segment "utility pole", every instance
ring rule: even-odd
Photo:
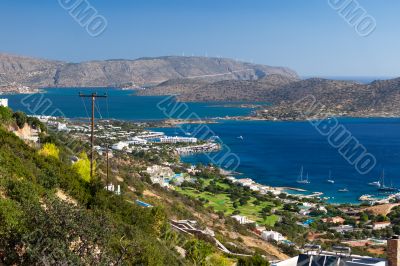
[[[109,146],[107,142],[106,147],[106,160],[107,164],[106,175],[106,183],[107,189],[108,191],[109,179]]]
[[[92,102],[92,107],[91,126],[91,145],[90,172],[91,179],[93,179],[94,173],[93,174],[94,168],[93,170],[94,162],[94,123],[95,117],[94,113],[95,109],[95,99],[98,98],[107,98],[107,95],[97,95],[97,93],[86,94],[82,94],[80,91],[79,96],[79,97],[86,98],[91,98]]]

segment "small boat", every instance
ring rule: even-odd
[[[338,192],[348,192],[350,191],[346,188],[342,189],[339,189]]]
[[[378,187],[382,186],[381,185],[380,181],[374,181],[376,182],[372,182],[368,183],[368,185]]]
[[[240,136],[236,138],[243,140],[244,139],[243,136]]]
[[[331,171],[329,171],[329,177],[327,181],[329,183],[334,184],[335,182],[331,177]]]
[[[193,135],[189,132],[186,132],[185,134],[186,136],[190,136]]]
[[[301,168],[300,174],[296,182],[300,184],[308,184],[310,183],[308,179],[308,172],[307,175],[306,179],[303,179],[303,165]]]

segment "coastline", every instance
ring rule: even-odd
[[[225,120],[252,121],[271,121],[269,119],[251,116],[239,116],[235,117],[229,117],[195,120],[190,121],[175,119],[169,121],[164,119],[149,121],[147,122],[153,122],[157,124],[150,127],[161,127],[158,125],[164,124],[168,127],[176,127],[177,125],[188,124],[223,124]],[[301,188],[291,187],[291,184],[288,183],[289,187],[281,187],[277,186],[275,187],[271,186],[266,183],[260,183],[259,186],[268,186],[272,188],[277,191],[283,191],[289,193],[287,194],[292,194],[296,195],[296,192],[300,192],[304,193],[309,191],[303,191]],[[357,201],[358,197],[364,193],[360,193],[357,195],[352,197],[354,198],[345,202],[354,204],[355,203],[359,204],[360,202]],[[382,118],[393,119],[397,117],[362,117],[362,119],[367,119]],[[123,121],[134,122],[135,120],[114,119],[118,121]],[[335,199],[331,202],[339,202],[344,203],[345,201]],[[359,118],[357,117],[340,117],[343,118]],[[241,173],[232,173],[235,175],[239,175]],[[144,122],[143,120],[137,120],[135,121]],[[247,128],[245,124],[243,128]],[[311,190],[308,194],[312,194]],[[318,190],[318,187],[313,189]],[[345,195],[344,193],[339,195]],[[295,121],[289,121],[292,122],[297,122]],[[326,190],[321,190],[326,192]],[[364,194],[369,194],[367,192]]]
[[[254,181],[250,178],[241,178],[239,179],[233,176],[238,174],[236,173],[219,168],[220,174],[233,183],[241,184],[240,185],[249,187],[251,190],[259,192],[263,194],[270,192],[276,195],[283,193],[289,195],[296,196],[302,198],[313,198],[318,197],[324,194],[321,192],[312,192],[301,188],[293,187],[286,187],[273,186],[259,183]],[[290,193],[290,191],[299,192],[305,193],[306,192],[310,192],[304,195],[302,194]]]

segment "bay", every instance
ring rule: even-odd
[[[330,202],[335,203],[357,203],[360,196],[364,194],[369,194],[381,197],[385,196],[377,192],[377,188],[368,185],[368,183],[379,180],[382,170],[385,170],[386,181],[388,186],[391,181],[396,187],[400,187],[400,119],[387,119],[383,118],[365,119],[339,119],[340,123],[345,126],[375,158],[377,162],[372,171],[367,174],[361,174],[340,154],[338,150],[329,144],[327,138],[319,134],[317,130],[308,122],[280,122],[258,121],[225,121],[219,124],[212,124],[208,125],[229,149],[240,158],[240,165],[236,171],[241,172],[240,178],[249,177],[259,183],[275,186],[296,187],[315,192],[323,192],[325,197],[331,197]],[[200,162],[206,164],[212,162],[207,155],[190,155],[182,158],[185,162],[194,163]],[[310,184],[300,184],[296,182],[302,165],[304,169],[304,175],[309,174]],[[175,136],[181,130],[170,129],[158,129]],[[327,182],[330,170],[335,184]],[[344,188],[348,188],[349,192],[338,192]]]
[[[342,203],[346,202],[355,203],[360,195],[366,194],[379,195],[376,188],[367,184],[378,180],[384,168],[387,183],[393,182],[396,187],[400,187],[400,119],[374,118],[369,119],[349,118],[339,120],[376,159],[377,163],[371,172],[365,175],[361,174],[341,156],[338,150],[329,145],[326,137],[320,135],[313,126],[306,122],[239,121],[232,121],[222,120],[217,124],[208,125],[230,150],[240,158],[240,164],[237,170],[241,173],[240,177],[249,177],[262,184],[277,186],[299,187],[311,191],[323,192],[325,196],[331,197],[330,202]],[[79,90],[85,93],[96,92],[100,95],[105,93],[109,96],[108,100],[98,99],[96,107],[96,117],[111,118],[126,120],[156,120],[168,118],[156,107],[160,101],[164,100],[166,96],[146,97],[134,96],[132,91],[128,91],[104,88],[60,89],[50,89],[44,89],[45,93],[41,95],[42,100],[48,100],[50,104],[49,110],[44,111],[40,107],[37,114],[49,114],[58,107],[69,118],[86,117],[90,111],[90,105],[88,100],[84,101],[78,97]],[[247,115],[253,110],[249,108],[223,107],[224,103],[187,103],[190,112],[194,112],[202,118]],[[26,103],[27,95],[2,95],[9,99],[9,104],[11,108],[31,113]],[[181,158],[186,162],[195,163],[199,162],[210,163],[208,156],[202,155],[192,155]],[[296,181],[302,165],[305,173],[309,174],[310,185],[300,185]],[[180,130],[173,128],[154,129],[163,131],[170,135],[183,135]],[[327,181],[330,170],[335,183],[330,185]],[[348,188],[349,192],[338,192],[338,189]],[[238,138],[243,135],[243,140]]]

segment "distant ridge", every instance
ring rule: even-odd
[[[167,56],[151,58],[142,58],[131,60],[121,59],[97,60],[78,63],[71,63],[60,61],[40,59],[8,54],[0,54],[0,86],[19,85],[33,87],[99,87],[107,86],[124,87],[135,87],[149,84],[154,85],[173,79],[201,78],[207,81],[236,80],[256,80],[272,74],[276,74],[298,79],[297,73],[289,68],[277,67],[240,62],[230,59],[218,58]]]

